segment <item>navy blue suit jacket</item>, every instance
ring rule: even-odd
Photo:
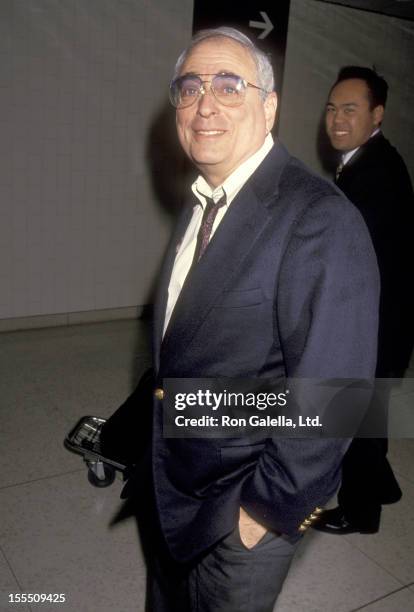
[[[408,172],[404,162],[398,152],[383,135],[380,131],[360,147],[344,167],[337,181],[337,185],[356,206],[361,213],[368,227],[378,260],[381,280],[381,288],[377,377],[399,377],[408,366],[414,343],[414,293],[411,286],[411,280],[414,261],[412,246],[412,229],[414,225],[414,199],[413,190]]]
[[[376,260],[366,227],[359,213],[333,185],[312,173],[278,142],[233,201],[199,263],[190,272],[179,297],[163,341],[162,334],[169,281],[177,247],[183,236],[191,215],[191,207],[184,211],[170,244],[160,282],[154,317],[154,360],[157,385],[161,387],[164,378],[265,377],[372,378],[375,370],[379,282]],[[338,487],[341,460],[347,446],[347,440],[264,438],[252,444],[246,439],[167,439],[162,436],[163,401],[154,400],[152,475],[161,528],[170,551],[176,559],[186,561],[197,556],[236,527],[240,505],[265,526],[291,537],[298,537],[300,523],[319,505],[324,505]]]

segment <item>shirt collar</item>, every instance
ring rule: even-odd
[[[274,144],[272,135],[268,133],[262,146],[252,155],[246,160],[219,186],[213,189],[209,185],[202,175],[199,175],[192,185],[191,189],[203,208],[206,204],[205,197],[211,198],[216,202],[224,195],[226,195],[226,205],[228,206],[240,190],[270,151]]]
[[[353,156],[359,149],[361,147],[357,147],[357,148],[347,152],[342,155],[342,165],[345,165]],[[380,132],[380,128],[376,128],[369,137],[371,138]]]

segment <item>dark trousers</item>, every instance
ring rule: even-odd
[[[148,570],[147,612],[272,612],[274,604],[281,589],[298,543],[269,532],[252,549],[248,549],[241,543],[238,528],[195,563],[188,565],[179,564],[170,558],[164,548],[153,548],[149,555]]]
[[[376,431],[384,433],[384,437],[379,438],[369,437],[358,437],[353,440],[344,457],[342,468],[342,481],[338,496],[338,501],[348,521],[361,528],[378,528],[379,524],[382,504],[398,502],[402,494],[400,488],[387,459],[388,441],[386,437],[390,385],[386,379],[378,379],[372,402],[366,417],[360,429],[360,434],[368,436]]]

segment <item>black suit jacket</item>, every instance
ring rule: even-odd
[[[162,335],[169,281],[177,247],[183,236],[191,216],[191,208],[184,211],[170,244],[160,280],[154,315],[154,360],[156,384],[162,388],[164,378],[264,377],[371,378],[375,372],[379,282],[375,257],[366,227],[359,213],[332,184],[313,174],[278,143],[236,196],[199,263],[188,275],[163,340]],[[163,437],[163,402],[153,398],[152,477],[158,514],[165,540],[172,555],[181,562],[194,558],[234,529],[241,504],[255,518],[268,527],[291,537],[297,537],[301,523],[317,505],[324,505],[339,484],[341,460],[348,444],[346,440],[263,438],[253,444],[247,439],[168,439]],[[129,492],[143,488],[140,476],[129,481]]]
[[[411,285],[414,266],[412,235],[414,224],[414,205],[413,190],[407,169],[400,155],[380,131],[362,146],[344,167],[337,181],[338,186],[359,209],[368,227],[378,259],[381,278],[380,320],[377,375],[380,377],[401,376],[403,371],[408,365],[414,342],[414,293]]]

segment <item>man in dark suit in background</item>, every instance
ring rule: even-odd
[[[200,173],[188,192],[189,198],[167,251],[154,310],[154,380],[151,393],[153,431],[148,463],[141,462],[127,483],[123,494],[132,499],[142,523],[148,558],[148,605],[150,611],[271,612],[301,534],[310,526],[338,486],[341,461],[348,444],[345,439],[268,437],[228,439],[170,439],[163,436],[163,413],[167,407],[163,380],[174,378],[259,378],[285,382],[287,378],[372,378],[375,371],[379,283],[374,251],[361,215],[334,186],[311,172],[271,136],[277,105],[272,68],[268,59],[246,36],[229,27],[199,32],[178,60],[170,91],[180,143]],[[145,408],[142,399],[136,408],[137,420]]]
[[[397,151],[384,136],[381,129],[388,89],[387,82],[371,68],[348,66],[341,69],[329,95],[326,110],[326,129],[332,146],[342,154],[336,175],[336,184],[359,209],[368,227],[378,259],[381,281],[380,318],[376,377],[381,378],[401,377],[409,362],[413,346],[414,330],[414,306],[411,281],[414,264],[412,240],[414,211],[413,191],[408,172],[403,160]],[[355,532],[374,533],[378,531],[382,504],[398,502],[402,494],[386,457],[388,444],[387,438],[354,438],[344,458],[342,482],[338,495],[338,507],[324,512],[314,527],[327,533],[344,534]],[[383,381],[378,383],[371,412],[376,419],[386,419],[390,385]]]

